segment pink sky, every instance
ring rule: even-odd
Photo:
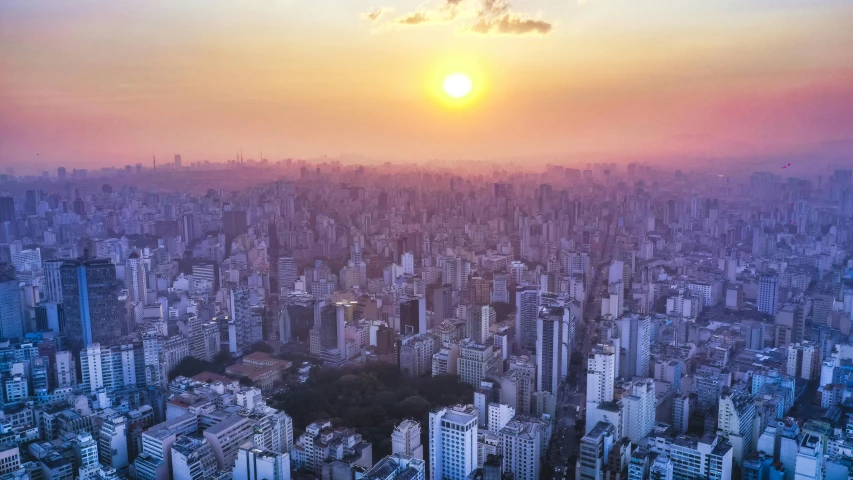
[[[71,2],[6,0],[0,8],[0,165],[98,165],[148,162],[153,152],[165,158],[180,152],[186,161],[228,159],[241,146],[255,158],[260,150],[270,159],[356,153],[384,160],[602,154],[621,156],[743,156],[793,153],[853,136],[853,3],[840,1],[700,0],[601,1],[517,0],[484,20],[480,0],[463,0],[452,16],[443,2],[332,0],[327,2],[192,0],[177,3],[158,0],[125,5],[102,1]],[[450,108],[434,91],[444,74],[460,70],[473,76],[477,96],[463,108]],[[430,20],[413,26],[398,21],[418,12]],[[505,25],[536,25],[536,29],[498,29],[500,19],[513,20]],[[850,153],[826,146],[823,153]],[[478,33],[483,20],[494,28]],[[377,20],[365,16],[381,7]]]

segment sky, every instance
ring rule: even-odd
[[[672,160],[723,157],[745,158],[811,152],[853,159],[853,7],[850,0],[151,0],[136,2],[78,0],[0,0],[0,166],[110,165],[143,162],[180,153],[185,161],[233,159],[241,147],[245,158],[307,158],[355,154],[378,160],[545,158],[641,157]],[[453,71],[470,75],[475,89],[463,102],[450,102],[440,90],[442,79]]]

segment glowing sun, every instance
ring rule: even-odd
[[[460,99],[468,95],[472,89],[472,82],[468,75],[461,73],[452,73],[445,78],[442,85],[444,92],[452,98]]]

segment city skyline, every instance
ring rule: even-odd
[[[66,164],[92,168],[149,161],[152,153],[180,152],[191,161],[234,159],[240,147],[272,159],[351,156],[368,161],[422,161],[430,159],[518,159],[573,162],[640,158],[659,163],[682,161],[700,164],[710,158],[750,160],[799,155],[813,160],[838,161],[853,142],[853,60],[844,53],[853,48],[853,32],[848,28],[853,6],[834,0],[807,3],[752,0],[742,2],[494,1],[469,0],[365,2],[359,1],[316,4],[297,2],[148,2],[126,6],[92,0],[64,6],[53,2],[4,2],[0,7],[0,43],[10,46],[0,58],[0,109],[0,164],[47,169]],[[471,77],[473,97],[463,105],[448,104],[440,89],[442,80],[455,71]]]

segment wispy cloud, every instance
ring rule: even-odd
[[[550,33],[554,27],[550,22],[523,14],[514,11],[510,3],[506,0],[444,0],[439,6],[430,10],[423,10],[409,13],[395,19],[392,23],[399,25],[408,26],[451,22],[458,19],[466,19],[469,23],[460,29],[464,32],[485,35],[514,35],[537,34],[542,35]]]
[[[418,25],[431,22],[431,19],[428,13],[422,12],[414,12],[402,16],[402,17],[397,18],[394,22],[401,25]]]
[[[517,35],[532,34],[540,34],[542,35],[550,33],[552,29],[552,24],[543,20],[528,18],[515,14],[504,14],[503,16],[492,18],[479,18],[475,24],[470,27],[471,32],[479,34]]]
[[[483,0],[480,8],[477,13],[475,22],[469,29],[472,33],[483,34],[514,35],[537,34],[543,35],[550,33],[553,27],[551,23],[540,19],[535,19],[512,11],[512,7],[507,0]]]
[[[393,11],[393,8],[387,7],[377,7],[361,14],[361,17],[372,22],[378,22],[382,16]]]

